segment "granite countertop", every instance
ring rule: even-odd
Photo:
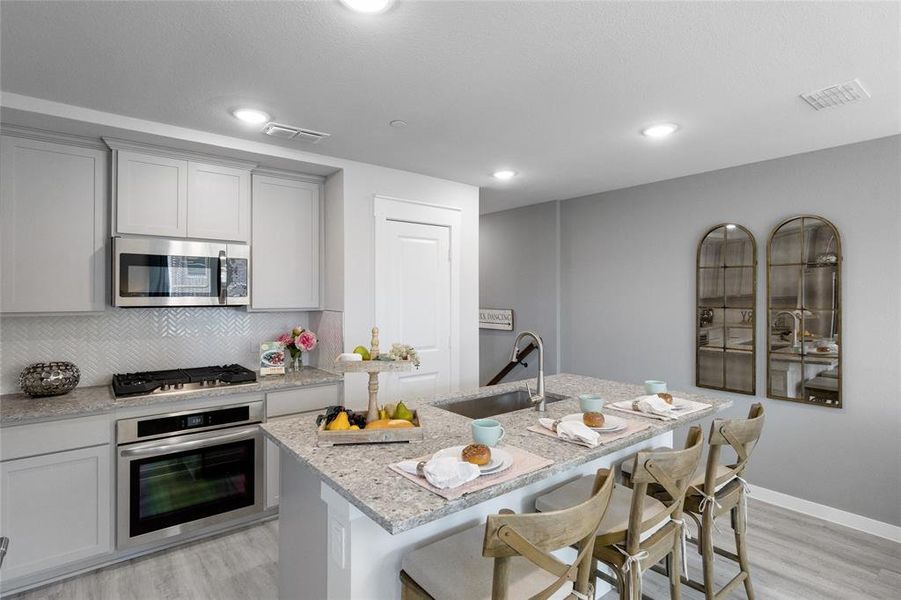
[[[39,398],[32,398],[23,393],[0,395],[0,427],[19,425],[108,413],[118,409],[177,402],[188,400],[273,391],[290,388],[339,382],[344,378],[341,374],[304,366],[301,371],[281,375],[261,377],[254,383],[195,390],[163,395],[150,395],[116,398],[110,386],[92,386],[78,387],[67,395]]]
[[[422,442],[407,444],[381,444],[317,447],[315,416],[302,416],[265,423],[261,426],[266,434],[282,448],[316,471],[329,486],[390,533],[396,534],[430,522],[606,455],[623,448],[704,418],[732,404],[730,400],[713,396],[674,392],[678,397],[712,404],[711,408],[674,420],[666,421],[637,417],[650,423],[651,427],[622,439],[591,449],[527,431],[527,427],[536,423],[536,413],[531,408],[496,416],[506,430],[505,442],[556,462],[548,467],[450,501],[428,491],[388,469],[389,464],[426,455],[447,447],[471,443],[470,419],[438,408],[442,404],[455,399],[475,398],[523,388],[524,382],[520,381],[471,391],[405,402],[411,408],[417,409],[423,422],[425,438]],[[546,392],[569,397],[547,405],[547,416],[557,418],[579,411],[577,396],[583,393],[598,393],[609,401],[631,399],[644,394],[642,386],[569,374],[560,374],[546,377]],[[396,501],[397,497],[404,497],[403,504]]]

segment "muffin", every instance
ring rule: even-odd
[[[603,414],[598,412],[584,412],[582,418],[583,422],[586,426],[595,428],[602,427],[605,422],[605,418]]]
[[[491,460],[491,452],[488,446],[481,444],[471,444],[462,449],[461,453],[463,461],[479,466],[487,465]]]
[[[667,393],[657,393],[657,396],[661,399],[668,404],[672,405],[673,403],[673,398],[671,394]]]

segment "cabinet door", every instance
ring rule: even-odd
[[[110,465],[110,445],[81,449],[0,462],[0,498],[2,502],[1,530],[10,540],[9,551],[2,567],[3,577],[7,580],[27,575],[111,551],[111,523],[112,519]]]
[[[320,212],[321,185],[313,183],[262,175],[253,175],[251,306],[255,309],[305,309],[318,307],[320,295]]]
[[[191,238],[197,238],[249,242],[251,209],[250,204],[250,172],[246,170],[193,162],[188,163],[188,202],[187,235]]]
[[[108,152],[100,150],[2,135],[0,142],[0,252],[0,307],[7,313],[102,311],[105,305],[105,264],[107,173]]]
[[[187,237],[187,193],[188,165],[187,161],[120,150],[117,153],[117,167],[116,232],[124,234],[139,234],[175,237]]]

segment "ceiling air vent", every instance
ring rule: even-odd
[[[271,122],[266,124],[263,130],[264,134],[282,139],[296,139],[315,144],[330,136],[330,134],[292,126]]]
[[[801,94],[801,98],[805,100],[808,104],[816,110],[820,110],[825,108],[839,106],[868,99],[871,96],[858,80],[856,79],[850,81],[834,85],[821,89]]]

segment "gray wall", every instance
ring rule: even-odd
[[[525,330],[532,330],[542,337],[545,347],[545,373],[557,373],[557,251],[556,202],[551,202],[509,211],[483,215],[480,221],[480,308],[513,308],[515,332],[480,330],[480,382],[483,386],[508,362],[516,333]],[[504,381],[512,381],[536,376],[537,370],[537,352],[533,352],[526,361],[529,368],[517,367]]]
[[[768,415],[762,441],[753,458],[749,479],[756,485],[901,526],[901,350],[901,136],[881,139],[561,202],[561,371],[635,382],[651,378],[667,379],[673,389],[704,392],[694,387],[694,301],[696,245],[707,227],[722,222],[740,222],[757,237],[759,262],[758,313],[765,307],[765,245],[771,229],[785,218],[802,213],[820,214],[836,224],[841,233],[845,258],[843,274],[843,350],[844,408],[839,410],[765,399],[765,344],[758,343],[758,396],[729,395],[736,405],[725,414],[744,417],[752,401],[764,403]],[[519,222],[517,213],[531,208],[484,216],[483,220]],[[532,289],[526,277],[504,292],[512,297]],[[509,270],[528,269],[510,254]],[[496,247],[489,234],[482,234],[483,247]],[[528,219],[533,232],[542,226]],[[491,230],[506,230],[495,221]],[[544,319],[552,319],[549,307]]]

